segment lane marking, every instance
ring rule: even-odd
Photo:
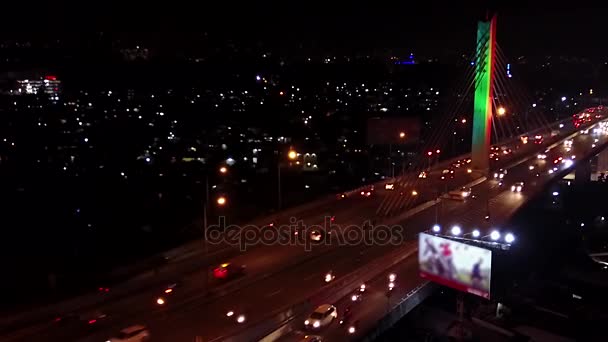
[[[267,297],[265,298],[271,297],[281,292],[282,290],[283,289],[279,289],[275,291],[264,296]]]

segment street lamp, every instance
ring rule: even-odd
[[[515,238],[513,234],[511,233],[507,233],[505,236],[505,242],[506,242],[510,244],[514,242]]]
[[[281,155],[279,151],[279,159],[277,163],[277,204],[279,210],[281,209],[282,205],[282,200],[281,179]],[[294,149],[290,149],[288,153],[287,154],[287,158],[292,161],[296,160],[298,156],[298,154]]]
[[[219,172],[222,174],[226,174],[228,170],[227,167],[223,166],[219,168]]]
[[[399,138],[402,139],[404,139],[406,136],[405,132],[400,132],[399,134]]]
[[[451,231],[452,235],[455,235],[456,236],[461,234],[461,228],[458,226],[456,225],[452,227]]]
[[[501,235],[500,234],[497,230],[495,230],[491,232],[490,237],[493,241],[495,241],[499,239]]]
[[[472,232],[472,236],[475,238],[478,238],[480,235],[480,231],[476,229]]]
[[[506,110],[505,108],[501,106],[501,108],[500,106],[497,110],[497,114],[500,116],[502,116],[506,114]]]
[[[222,196],[221,196],[219,197],[218,197],[216,201],[218,205],[223,206],[227,203],[227,201],[226,197]]]

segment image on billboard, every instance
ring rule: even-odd
[[[477,295],[487,299],[490,298],[491,269],[492,261],[492,251],[490,250],[447,239],[432,235],[421,233],[419,236],[419,264],[420,276],[424,278],[445,286],[461,291]]]

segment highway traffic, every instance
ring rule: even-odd
[[[393,260],[396,256],[411,255],[396,266],[365,282],[369,287],[360,302],[352,304],[352,319],[361,323],[351,335],[347,327],[334,323],[326,329],[313,333],[329,340],[340,340],[347,336],[361,334],[387,310],[386,279],[391,272],[396,274],[395,299],[422,283],[417,275],[416,246],[416,234],[436,224],[446,228],[458,223],[466,232],[474,227],[486,233],[492,228],[502,224],[553,176],[553,167],[565,167],[566,163],[554,164],[554,159],[572,160],[559,145],[547,151],[547,145],[575,131],[569,126],[563,128],[558,136],[544,144],[523,144],[520,140],[508,146],[513,151],[505,154],[494,165],[508,170],[502,182],[492,179],[468,186],[470,194],[461,199],[442,199],[440,203],[414,214],[404,214],[406,208],[398,215],[378,218],[378,223],[403,226],[404,239],[398,244],[366,244],[344,245],[312,244],[309,252],[299,244],[257,244],[221,262],[244,267],[244,274],[229,280],[219,279],[213,275],[219,263],[203,267],[126,297],[86,308],[87,312],[97,312],[104,316],[97,322],[79,322],[75,325],[58,324],[52,320],[2,336],[2,341],[28,341],[34,338],[39,341],[76,340],[89,341],[104,341],[121,329],[134,324],[147,326],[154,341],[193,341],[197,336],[205,341],[220,340],[270,317],[273,313],[308,300],[311,305],[327,304],[314,302],[324,297],[318,294],[331,286],[324,279],[329,270],[337,282],[372,263]],[[423,178],[413,177],[396,182],[392,190],[379,185],[344,197],[337,195],[335,200],[302,211],[259,221],[261,229],[285,230],[289,234],[296,234],[289,225],[291,217],[297,217],[306,226],[321,225],[328,219],[338,226],[359,225],[376,216],[376,211],[381,203],[408,196],[411,207],[435,199],[444,188],[459,189],[481,176],[468,170],[464,157],[462,167],[439,165]],[[570,151],[580,157],[605,139],[603,134],[596,143],[592,134],[575,135]],[[339,317],[351,299],[351,293],[328,304],[336,305]],[[302,332],[306,312],[295,320],[303,325],[284,339],[293,340],[306,333]],[[521,191],[511,191],[511,186],[518,182],[524,182]],[[523,156],[529,156],[528,160],[514,166],[508,165],[522,160]],[[361,284],[350,284],[353,291]],[[446,169],[448,178],[440,179]],[[547,156],[543,159],[537,158],[539,153]],[[400,201],[390,206],[398,208]],[[193,269],[201,261],[192,263]],[[164,292],[176,283],[170,292]]]

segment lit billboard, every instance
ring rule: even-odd
[[[461,291],[473,294],[489,299],[490,293],[492,254],[491,250],[486,249],[447,239],[427,234],[421,233],[419,236],[419,262],[420,276],[424,278],[445,286]]]

